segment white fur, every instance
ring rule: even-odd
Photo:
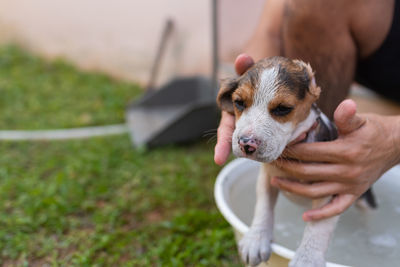
[[[313,125],[315,122],[318,116],[317,112],[313,109],[312,108],[309,114],[306,119],[298,124],[291,137],[289,141],[290,142],[294,140],[301,134],[304,132],[308,131]]]
[[[312,221],[307,223],[303,236],[302,240],[298,248],[294,257],[290,262],[289,267],[319,267],[326,266],[326,261],[325,256],[330,240],[335,228],[339,218],[339,216],[335,216],[333,217],[317,221]],[[322,206],[330,201],[331,197],[313,200],[312,204],[312,208],[318,208]]]
[[[265,112],[265,107],[261,106],[254,106],[254,105],[243,113],[240,118],[236,123],[236,128],[233,135],[233,151],[236,156],[244,156],[238,143],[240,137],[243,136],[253,137],[259,140],[260,144],[257,149],[255,154],[251,156],[252,159],[264,162],[269,162],[275,160],[283,151],[291,135],[292,129],[292,123],[280,123],[271,118],[268,112]]]
[[[264,162],[271,162],[281,155],[287,144],[294,140],[301,134],[311,128],[319,114],[312,109],[305,120],[296,125],[290,122],[281,123],[273,119],[268,111],[268,103],[275,97],[277,89],[276,81],[279,69],[270,68],[263,71],[253,102],[252,106],[245,110],[236,123],[236,128],[233,135],[232,143],[234,155],[245,156],[241,150],[238,141],[241,136],[255,138],[260,142],[254,155],[247,156],[252,159]],[[270,167],[267,173],[268,163],[264,163],[262,167],[257,181],[257,200],[253,220],[250,228],[239,243],[239,249],[242,259],[248,264],[254,266],[269,259],[271,251],[270,244],[272,239],[274,214],[273,210],[279,190],[270,186],[271,175],[281,175],[277,169]],[[289,267],[325,267],[325,254],[328,247],[329,241],[338,220],[338,216],[327,219],[308,223],[305,229],[302,241],[293,259],[290,263]],[[327,203],[331,197],[312,201],[313,208],[319,207]]]
[[[271,252],[271,243],[273,235],[273,228],[274,214],[273,209],[275,205],[278,194],[278,190],[270,185],[265,178],[267,174],[265,165],[262,165],[257,182],[257,202],[255,208],[255,214],[250,229],[240,241],[239,244],[239,251],[243,261],[251,265],[256,265],[262,261],[266,261],[269,259]]]
[[[272,67],[264,70],[261,75],[260,80],[259,86],[256,93],[254,97],[253,106],[264,106],[270,102],[275,96],[277,89],[277,85],[276,83],[278,75],[278,68],[274,67]]]
[[[244,155],[240,148],[238,141],[241,136],[253,137],[259,140],[260,144],[255,154],[250,157],[252,159],[264,162],[269,162],[275,160],[282,152],[292,136],[294,126],[291,122],[285,123],[280,123],[272,118],[268,111],[268,103],[275,97],[277,89],[277,84],[275,83],[278,73],[278,68],[268,68],[262,73],[259,86],[254,96],[253,105],[244,111],[240,118],[237,120],[235,129],[232,140],[232,148],[235,155],[240,157]]]

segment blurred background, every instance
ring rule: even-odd
[[[13,41],[47,58],[63,57],[81,68],[100,70],[114,76],[141,82],[147,82],[152,62],[154,58],[166,19],[171,18],[174,23],[174,30],[166,52],[160,79],[160,83],[177,74],[190,74],[207,73],[211,72],[212,1],[188,1],[176,0],[162,1],[94,0],[72,1],[62,0],[58,1],[46,0],[31,1],[27,0],[6,1],[2,0],[0,4],[0,33],[2,42]],[[253,0],[249,2],[221,0],[219,4],[219,46],[220,56],[223,62],[232,62],[252,33],[262,9],[264,0]]]
[[[127,105],[133,100],[142,99],[148,85],[167,20],[171,19],[174,27],[167,40],[155,84],[158,89],[176,77],[204,76],[211,79],[213,65],[212,26],[212,1],[194,1],[172,0],[168,1],[86,0],[81,1],[23,0],[0,0],[0,254],[0,266],[240,266],[232,231],[215,207],[213,191],[214,182],[220,168],[213,163],[213,147],[215,143],[216,125],[195,141],[179,145],[169,144],[153,148],[133,147],[130,136],[125,126]],[[233,74],[232,62],[251,34],[260,14],[263,1],[255,0],[249,2],[224,0],[218,3],[219,57],[219,73]],[[101,132],[100,136],[90,136],[94,130]],[[61,140],[47,140],[48,136],[61,138]]]

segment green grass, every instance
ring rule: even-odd
[[[147,151],[133,149],[127,135],[82,140],[51,142],[0,142],[0,266],[240,266],[231,229],[216,209],[213,197],[213,184],[219,169],[212,161],[213,144],[204,141],[184,146],[168,146]],[[0,49],[0,115],[0,128],[15,129],[28,129],[62,127],[122,122],[123,109],[127,99],[138,88],[132,85],[113,81],[102,75],[80,72],[62,62],[48,63],[11,46]],[[90,122],[81,120],[82,114],[89,114]]]
[[[124,122],[124,112],[126,104],[140,93],[141,89],[136,85],[114,80],[102,74],[81,72],[72,66],[60,60],[48,62],[25,52],[14,46],[5,46],[0,48],[0,129],[30,129],[63,128],[120,123]]]
[[[232,230],[216,210],[213,198],[213,183],[219,169],[212,163],[211,144],[200,143],[184,147],[165,147],[146,152],[138,152],[131,148],[128,136],[119,136],[81,141],[20,143],[8,142],[0,143],[0,160],[0,256],[4,264],[15,264],[23,267],[23,263],[77,266],[234,266],[238,264]]]

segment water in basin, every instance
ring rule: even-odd
[[[341,215],[339,222],[334,234],[327,256],[328,261],[354,266],[399,266],[400,258],[400,167],[398,166],[385,174],[373,187],[378,203],[378,209],[365,212],[353,206]],[[275,209],[276,214],[274,234],[274,242],[295,251],[300,242],[305,225],[301,218],[304,208],[289,201],[281,194]],[[249,226],[253,213],[253,208],[255,204],[255,186],[258,170],[253,164],[249,168],[233,175],[239,175],[230,188],[227,201],[234,213]]]

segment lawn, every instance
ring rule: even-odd
[[[218,212],[213,199],[213,184],[219,169],[212,161],[213,144],[206,140],[183,146],[166,146],[147,151],[132,149],[128,135],[122,135],[83,140],[42,142],[0,142],[0,248],[0,265],[5,266],[240,266],[231,229]],[[61,127],[123,122],[123,108],[129,96],[141,92],[137,86],[115,81],[100,74],[82,73],[62,62],[48,63],[13,47],[0,48],[0,88],[8,100],[1,99],[0,126],[9,129],[29,129]],[[13,102],[24,99],[25,114],[19,114]],[[88,114],[92,121],[80,121],[78,114]],[[97,99],[100,105],[91,105],[90,99]],[[12,66],[12,70],[3,70],[5,65]],[[60,83],[64,85],[64,90],[57,90]],[[52,106],[52,101],[63,103]],[[67,89],[73,83],[74,89]],[[35,80],[30,83],[28,76]],[[55,109],[50,113],[49,106]],[[33,83],[33,87],[24,87]]]
[[[141,92],[138,85],[112,79],[103,74],[82,72],[61,60],[57,60],[53,62],[48,62],[30,54],[14,46],[2,46],[0,50],[0,129],[34,129],[63,128],[120,123],[124,122],[124,113],[126,105]]]

